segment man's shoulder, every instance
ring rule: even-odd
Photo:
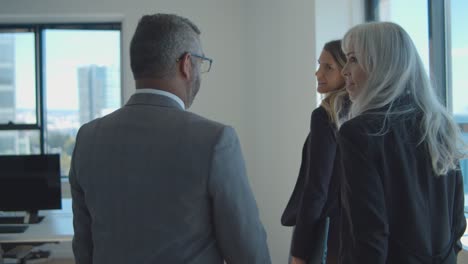
[[[192,122],[198,123],[201,125],[203,125],[213,127],[224,127],[228,126],[222,123],[208,118],[195,113],[186,111],[185,113],[187,118]]]
[[[235,130],[232,126],[221,123],[193,113],[188,113],[190,121],[189,122],[189,126],[191,131],[190,136],[194,138],[192,139],[197,142],[209,142],[220,147],[237,144],[238,140],[237,134]]]
[[[163,122],[169,122],[167,127],[174,128],[174,134],[184,134],[197,141],[215,140],[225,133],[232,134],[231,130],[235,130],[230,126],[210,119],[195,113],[187,111],[175,111],[171,113],[165,113],[165,117],[159,120],[156,124],[160,121]],[[120,123],[123,115],[125,116],[125,114],[119,110],[91,121],[82,125],[78,133],[83,137],[87,135],[92,135],[101,128],[106,127],[114,127],[116,123]]]
[[[191,112],[186,112],[186,115],[187,121],[189,125],[193,130],[193,131],[198,130],[202,130],[207,132],[210,131],[216,134],[218,134],[225,130],[232,127],[230,127],[230,126],[222,123]]]
[[[171,121],[184,121],[188,122],[197,123],[201,125],[212,127],[226,127],[227,125],[217,121],[215,121],[200,115],[189,111],[174,111],[169,115],[177,115]],[[120,120],[124,111],[125,111],[124,107],[123,107],[113,112],[101,117],[95,119],[83,124],[82,127],[92,127],[97,126],[101,122],[113,122],[110,120]],[[167,116],[167,112],[163,114]]]
[[[95,128],[98,124],[102,118],[101,116],[101,118],[97,118],[89,121],[81,125],[78,132],[82,134],[86,132],[84,131],[89,131]]]

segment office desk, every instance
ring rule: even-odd
[[[59,210],[41,211],[40,214],[46,217],[38,224],[30,224],[24,233],[4,234],[0,234],[0,244],[17,244],[40,243],[54,243],[71,241],[73,237],[73,226],[72,222],[73,218],[71,207],[71,199],[62,199],[62,208],[64,209]]]

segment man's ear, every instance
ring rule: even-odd
[[[184,79],[185,79],[189,80],[191,77],[192,68],[191,57],[190,53],[186,53],[181,57],[179,65],[179,70]]]

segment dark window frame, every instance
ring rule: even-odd
[[[35,91],[36,105],[36,124],[16,124],[11,122],[7,123],[0,123],[0,131],[17,131],[30,130],[39,131],[40,151],[41,154],[45,154],[46,128],[45,122],[46,118],[45,89],[44,77],[45,73],[44,56],[45,51],[43,37],[45,30],[54,29],[61,29],[68,30],[72,29],[85,30],[119,30],[121,34],[120,44],[122,44],[122,22],[109,22],[89,23],[82,22],[78,23],[27,23],[23,24],[19,23],[5,24],[0,24],[0,33],[30,32],[34,32],[35,52],[35,70],[36,74],[35,79],[36,87]],[[122,98],[123,92],[121,88],[120,95]],[[122,81],[122,75],[120,77]]]
[[[448,42],[449,37],[446,33],[446,17],[451,17],[448,13],[449,9],[446,1],[434,0],[427,0],[428,4],[428,9],[429,57],[430,76],[435,86],[436,92],[440,100],[445,106],[449,106],[449,84],[450,78],[447,74],[450,57],[448,55],[447,51],[450,46]],[[365,22],[378,21],[379,17],[378,9],[380,0],[365,0]]]

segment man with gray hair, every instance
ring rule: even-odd
[[[100,263],[118,264],[139,263],[190,263],[194,264],[249,263],[271,263],[266,240],[266,234],[260,220],[255,200],[249,185],[239,142],[234,129],[186,111],[192,103],[200,87],[200,74],[210,70],[212,60],[205,57],[201,47],[198,28],[187,19],[175,15],[157,14],[142,17],[131,42],[130,52],[131,66],[135,80],[136,92],[121,109],[83,125],[78,133],[70,171],[70,181],[73,201],[74,229],[73,249],[77,264]]]

